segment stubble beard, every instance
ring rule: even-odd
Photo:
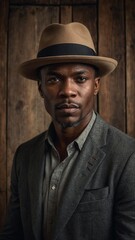
[[[62,129],[72,128],[73,127],[77,127],[81,122],[83,118],[82,117],[81,115],[78,120],[72,122],[68,121],[70,122],[67,121],[67,122],[62,121],[64,122],[57,120],[59,119],[55,119],[56,122],[60,125]]]

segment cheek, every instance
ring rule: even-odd
[[[84,115],[90,113],[94,107],[94,97],[95,99],[93,91],[91,92],[92,91],[86,92],[86,90],[84,95],[83,93],[82,100],[82,114]]]
[[[86,104],[86,108],[92,104],[93,104],[94,98],[94,89],[93,88],[91,89],[86,90],[88,91],[83,91],[83,97],[82,95],[83,103],[85,106]]]
[[[50,93],[49,91],[48,91],[44,91],[44,104],[45,108],[49,114],[52,114],[54,110],[52,109],[54,109],[55,101],[55,95],[51,93],[53,92]]]
[[[48,110],[52,108],[52,102],[50,96],[44,96],[44,104],[47,111],[50,111]]]
[[[43,95],[44,103],[46,109],[48,112],[48,109],[51,104],[51,97],[49,93],[45,91],[43,91]]]
[[[45,103],[46,102],[50,102],[50,101],[52,97],[52,92],[45,86],[43,87],[42,85],[42,90]]]

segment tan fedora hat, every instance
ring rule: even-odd
[[[29,79],[38,80],[38,70],[43,66],[51,64],[60,63],[84,63],[92,65],[98,68],[99,76],[102,77],[112,72],[116,68],[117,64],[117,60],[107,57],[97,56],[91,35],[87,28],[82,24],[77,22],[73,22],[68,24],[61,24],[55,23],[50,25],[46,27],[41,36],[41,40],[40,40],[38,53],[36,58],[25,62],[20,65],[19,70],[20,74]]]

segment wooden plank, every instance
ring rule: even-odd
[[[7,188],[6,175],[6,116],[6,100],[7,74],[6,75],[7,67],[7,35],[8,11],[8,7],[9,5],[7,0],[5,1],[0,1],[0,60],[1,58],[0,65],[0,228],[2,227],[4,220],[4,219],[6,212],[6,192]]]
[[[10,15],[9,36],[10,36],[9,41],[8,60],[9,58],[8,69],[8,117],[9,115],[8,124],[8,185],[10,185],[10,173],[12,162],[13,156],[15,152],[16,147],[21,143],[33,137],[43,131],[47,128],[50,121],[50,118],[44,109],[44,105],[43,100],[40,96],[38,90],[36,81],[25,79],[19,75],[17,71],[19,63],[23,62],[29,59],[35,58],[38,50],[38,45],[41,33],[45,27],[49,24],[53,22],[58,22],[59,15],[59,11],[58,7],[17,7],[11,9]]]
[[[124,25],[124,9],[123,0],[116,1],[112,0],[108,1],[109,0],[100,0],[99,3],[99,24],[98,22],[99,30],[99,55],[104,56],[111,57],[118,60],[119,64],[116,71],[109,76],[105,77],[106,78],[101,79],[101,87],[99,97],[99,111],[100,113],[106,121],[112,124],[125,132],[125,100],[126,102],[125,95],[125,49],[124,42],[125,44]]]
[[[60,9],[60,22],[64,24],[71,22],[72,22],[72,7],[70,6],[61,6]]]
[[[126,0],[126,4],[125,8],[126,12],[125,11],[126,19],[126,61],[127,67],[126,65],[127,89],[127,133],[132,136],[135,137],[135,79],[134,75],[135,63],[135,33],[134,29],[135,19],[135,1],[131,0]]]
[[[95,5],[91,5],[87,6],[81,5],[83,6],[73,6],[73,21],[76,21],[81,23],[85,25],[89,30],[92,36],[96,50],[97,52],[97,6]],[[97,98],[95,98],[95,110],[97,110]]]

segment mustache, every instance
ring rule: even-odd
[[[59,103],[55,105],[55,108],[58,109],[63,109],[68,108],[66,109],[71,108],[80,108],[80,104],[79,104],[75,102],[64,102],[66,101]]]

